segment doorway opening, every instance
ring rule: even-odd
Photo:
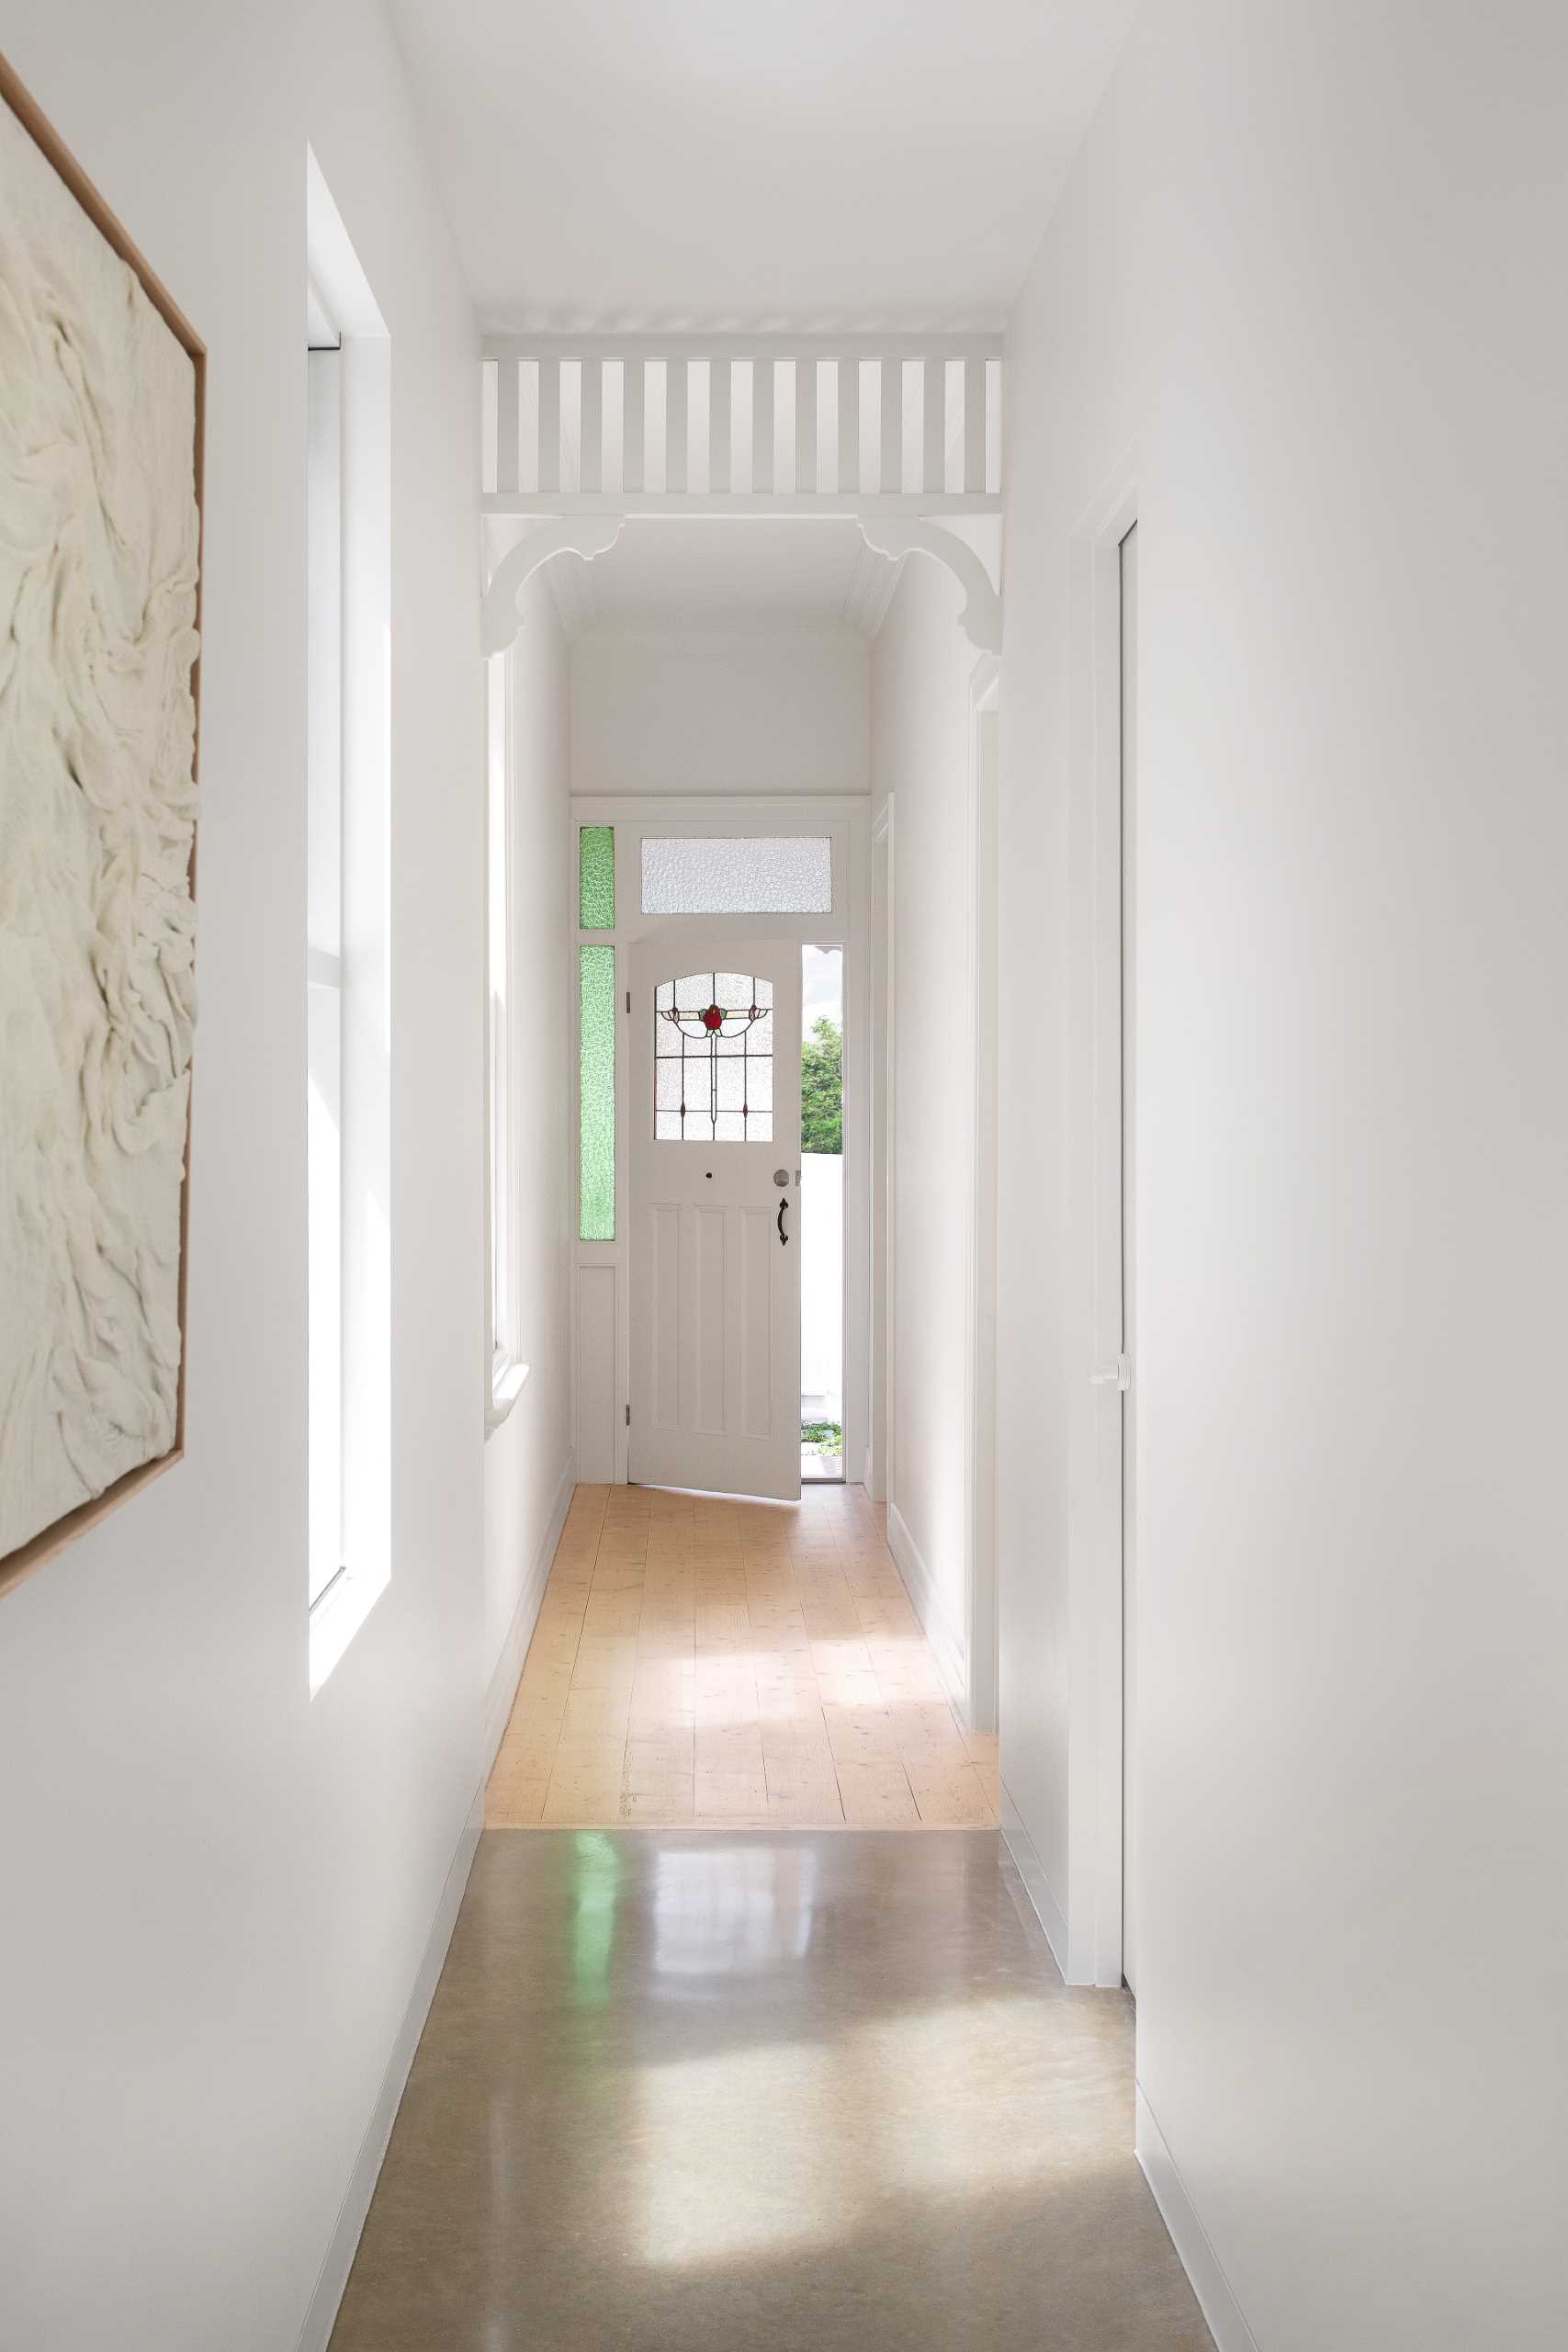
[[[801,1170],[799,1200],[801,1238],[801,1478],[804,1485],[844,1482],[844,1367],[843,950],[807,944],[802,948]]]

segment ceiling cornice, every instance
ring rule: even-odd
[[[874,639],[886,617],[899,576],[900,563],[880,555],[863,540],[857,550],[854,568],[843,599],[842,618],[864,639]]]

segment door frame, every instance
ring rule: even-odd
[[[869,1424],[869,1171],[870,1094],[867,1037],[870,865],[868,796],[669,795],[572,795],[564,882],[571,911],[570,1003],[574,1030],[570,1057],[570,1168],[573,1430],[577,1460],[593,1469],[606,1451],[603,1431],[608,1413],[614,1484],[626,1483],[628,1453],[626,1417],[630,1398],[629,1221],[630,1052],[626,1019],[626,951],[635,942],[691,924],[689,915],[644,916],[640,903],[641,840],[650,834],[734,836],[826,833],[833,842],[833,905],[829,914],[759,913],[703,919],[745,932],[842,950],[844,960],[844,1374],[846,1464],[863,1460]],[[617,1014],[615,1075],[615,1240],[607,1243],[578,1238],[578,948],[585,944],[615,947]],[[609,931],[587,933],[577,927],[579,827],[610,825],[615,829],[615,925]],[[614,1289],[614,1395],[600,1395],[576,1342],[590,1285],[610,1279]]]
[[[897,1373],[896,1186],[892,1178],[897,1077],[895,962],[896,794],[888,792],[871,828],[872,886],[871,901],[873,977],[869,993],[870,1133],[870,1266],[872,1288],[869,1345],[870,1408],[864,1482],[872,1500],[888,1505],[894,1501]]]
[[[1070,1468],[1066,1525],[1068,1557],[1066,1952],[1059,1955],[1067,1982],[1116,1989],[1122,1982],[1124,1657],[1122,1402],[1114,1385],[1093,1385],[1093,1374],[1121,1354],[1123,1326],[1122,1070],[1123,903],[1121,542],[1140,517],[1135,454],[1128,452],[1083,514],[1069,539],[1069,862],[1073,883],[1068,1021],[1071,1154],[1068,1171],[1069,1309],[1066,1363]]]
[[[965,1584],[967,1664],[966,1712],[972,1730],[991,1733],[998,1725],[998,1639],[997,1519],[996,1363],[997,1269],[998,748],[1000,673],[996,656],[976,662],[969,684],[966,867],[971,897],[967,967],[968,1001],[973,1009],[971,1048],[972,1119],[965,1316]]]

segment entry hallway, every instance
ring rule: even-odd
[[[1133,2154],[1133,2022],[1125,1997],[1064,1988],[995,1833],[539,1831],[485,1832],[331,2344],[339,2352],[1207,2352],[1212,2341]]]
[[[884,1536],[885,1509],[870,1504],[862,1487],[823,1486],[792,1505],[627,1487],[577,1488],[552,1568],[513,1713],[486,1795],[490,1826],[714,1824],[825,1827],[992,1826],[998,1820],[997,1738],[959,1725]]]

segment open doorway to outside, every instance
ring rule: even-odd
[[[803,1484],[841,1483],[844,1479],[844,1362],[843,949],[808,945],[802,948],[801,1142],[801,1476]]]

